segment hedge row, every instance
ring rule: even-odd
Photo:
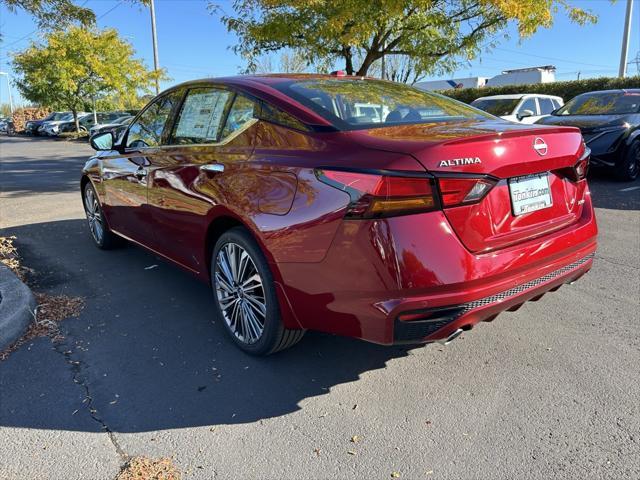
[[[640,76],[620,78],[611,78],[605,77],[581,80],[548,83],[544,83],[521,85],[513,85],[497,87],[486,87],[443,90],[438,93],[454,98],[465,103],[469,103],[480,97],[494,95],[524,93],[538,93],[559,96],[563,98],[565,102],[582,93],[599,90],[617,89],[626,88],[640,88]]]

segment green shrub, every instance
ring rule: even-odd
[[[623,78],[613,78],[605,77],[581,80],[547,83],[502,86],[498,87],[487,87],[444,90],[437,92],[463,102],[469,103],[480,97],[505,94],[530,93],[535,93],[552,95],[562,97],[566,102],[579,94],[592,91],[627,88],[640,88],[640,76]]]

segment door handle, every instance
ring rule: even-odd
[[[225,172],[224,171],[225,167],[224,164],[216,163],[212,163],[214,164],[208,164],[200,166],[200,170],[208,172],[217,173]]]
[[[142,167],[139,167],[137,171],[136,170],[135,175],[138,179],[138,180],[142,180],[143,178],[147,176],[147,170]]]

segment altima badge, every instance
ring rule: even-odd
[[[443,160],[439,162],[439,167],[450,167],[467,165],[476,164],[480,164],[482,163],[479,157],[469,157],[465,158],[461,158],[448,160]]]

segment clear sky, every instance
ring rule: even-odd
[[[506,69],[551,64],[557,67],[556,79],[561,80],[575,79],[580,71],[581,78],[617,75],[618,69],[626,0],[619,0],[613,4],[606,0],[569,0],[572,4],[591,10],[600,17],[597,24],[583,27],[571,23],[563,14],[558,14],[553,28],[540,30],[530,38],[521,41],[512,25],[507,32],[511,38],[501,41],[497,48],[447,77],[493,76]],[[228,32],[217,16],[208,12],[206,0],[156,0],[156,9],[160,66],[167,69],[172,80],[164,83],[163,88],[189,79],[236,74],[244,64],[230,49],[238,39]],[[133,44],[137,56],[150,66],[153,62],[149,11],[146,9],[121,0],[77,0],[94,10],[98,18],[98,27],[115,27],[122,36]],[[12,14],[0,6],[0,28],[4,38],[0,46],[0,70],[11,74],[10,53],[24,48],[40,34],[30,17],[23,13]],[[630,61],[640,54],[640,1],[635,1],[629,56]],[[8,102],[6,77],[0,77],[0,103]],[[231,11],[231,0],[216,0],[223,10]],[[633,64],[628,67],[630,73],[637,74],[640,67]],[[18,96],[14,88],[14,99]]]

